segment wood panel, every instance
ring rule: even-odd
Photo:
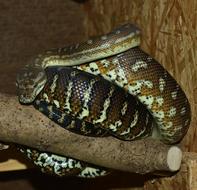
[[[86,2],[84,6],[87,16],[86,22],[87,34],[90,36],[104,33],[121,23],[131,22],[136,24],[142,31],[142,42],[141,47],[155,58],[172,74],[183,88],[187,95],[191,104],[193,116],[190,129],[182,144],[187,151],[197,151],[197,131],[195,126],[197,125],[197,83],[196,85],[197,77],[197,66],[196,62],[197,58],[197,1],[193,0],[188,1],[186,0],[161,0],[163,1],[155,0],[126,0],[122,1],[116,0],[92,0]]]

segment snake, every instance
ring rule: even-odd
[[[132,24],[125,24],[104,35],[91,38],[84,42],[61,48],[52,49],[36,57],[19,72],[16,82],[17,86],[19,101],[23,104],[34,104],[35,108],[42,112],[63,127],[67,129],[81,134],[98,136],[107,135],[112,135],[123,140],[134,140],[142,134],[142,138],[148,136],[159,139],[166,144],[174,144],[180,142],[187,132],[191,118],[191,110],[189,102],[184,92],[180,86],[162,65],[140,48],[140,30]],[[133,123],[143,122],[144,119],[139,117],[140,113],[138,109],[139,105],[143,106],[148,118],[146,122],[151,124],[147,127],[134,126],[139,132],[135,134],[132,130],[125,132],[126,128],[122,123],[120,110],[127,112],[132,106],[132,112],[137,114],[137,122],[135,120],[135,114],[128,114],[128,118],[134,118],[130,121],[130,125]],[[122,97],[129,97],[137,102],[135,106],[131,105],[126,101],[119,110],[119,114],[116,115],[116,121],[109,122],[110,118],[108,115],[109,110],[115,110],[115,106],[111,103],[112,91],[116,91],[111,89],[116,89],[120,92]],[[78,86],[82,92],[78,94],[79,101],[82,93],[85,96],[87,101],[78,102],[78,106],[74,109],[74,104],[68,96],[72,94],[73,80],[78,75],[78,83],[83,77],[82,83],[90,83],[82,88]],[[98,91],[98,98],[92,98],[96,92],[91,94],[95,81],[108,84],[108,94]],[[94,104],[104,107],[99,111],[100,117],[95,124],[95,117],[89,114]],[[40,155],[43,153],[36,150],[26,148],[22,150],[26,155],[32,156],[35,154]],[[64,89],[59,79],[70,73],[75,73],[73,77],[62,80],[68,82]],[[108,171],[105,168],[100,170],[94,166],[93,169],[98,169],[102,174]],[[65,102],[70,109],[60,109]],[[49,159],[58,155],[46,153]],[[41,168],[45,168],[46,160],[41,162]],[[67,98],[60,95],[65,93],[65,88],[67,88]],[[94,100],[93,103],[89,103],[89,99]],[[80,170],[82,172],[85,167],[88,167],[87,162],[84,168]],[[93,177],[89,172],[86,176]],[[122,101],[117,99],[116,104]],[[34,159],[30,158],[36,162],[38,158]],[[101,85],[104,90],[105,85]],[[54,174],[54,167],[52,168]],[[57,96],[58,92],[60,96]]]
[[[129,140],[144,138],[151,135],[153,128],[153,120],[151,115],[139,101],[121,88],[98,76],[69,67],[61,67],[49,67],[45,70],[48,79],[43,90],[36,98],[33,104],[36,109],[37,109],[64,128],[76,133],[88,136],[102,137],[112,135],[120,139]],[[42,172],[54,174],[59,176],[72,175],[76,175],[80,177],[93,177],[105,175],[110,172],[103,168],[93,167],[67,157],[62,157],[48,153],[39,153],[34,150],[22,148],[22,151],[29,159],[34,160],[34,164],[40,167]],[[69,161],[73,164],[68,165]],[[116,104],[117,100],[120,104]]]

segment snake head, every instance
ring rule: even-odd
[[[41,92],[44,87],[47,80],[47,77],[44,70],[41,66],[37,66],[32,64],[33,65],[28,65],[26,66],[18,73],[16,81],[17,91],[18,97],[20,102],[25,104],[29,104],[33,102],[38,94]]]

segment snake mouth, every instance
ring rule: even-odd
[[[34,101],[36,97],[26,93],[21,93],[23,94],[19,94],[18,97],[20,103],[25,104],[30,104]]]
[[[23,104],[29,104],[33,103],[40,92],[42,91],[43,87],[43,86],[39,88],[29,88],[21,89],[21,88],[17,91],[19,102]]]
[[[36,98],[42,90],[44,87],[46,82],[46,78],[41,78],[43,79],[38,82],[33,80],[29,82],[29,80],[26,80],[24,83],[23,80],[20,84],[20,80],[17,84],[17,95],[18,93],[19,102],[23,104],[29,104],[33,103]]]
[[[19,97],[19,102],[23,104],[30,104],[35,100],[33,99],[22,96]]]

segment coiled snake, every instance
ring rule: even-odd
[[[71,131],[85,135],[98,136],[112,135],[124,140],[132,140],[152,135],[165,143],[172,144],[179,142],[184,136],[188,129],[191,117],[190,106],[184,93],[178,84],[166,70],[155,60],[139,48],[140,42],[140,31],[134,26],[130,24],[126,24],[103,36],[90,39],[86,42],[67,47],[52,50],[38,56],[33,63],[26,65],[17,76],[17,81],[19,101],[25,104],[33,103],[34,106],[61,126]],[[75,175],[89,177],[105,175],[106,171],[76,160],[47,153],[42,153],[36,150],[25,148],[21,148],[23,152],[46,172],[50,172],[59,175],[66,175],[70,172]]]

